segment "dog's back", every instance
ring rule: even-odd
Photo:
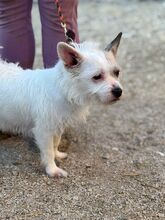
[[[18,72],[22,72],[22,68],[16,64],[12,63],[7,63],[7,62],[2,60],[1,58],[0,61],[0,80],[5,78],[7,77],[11,77],[9,76],[13,77],[16,73],[16,75],[20,73]]]
[[[21,79],[24,73],[23,69],[16,64],[10,63],[0,60],[0,130],[5,131],[9,131],[15,133],[24,133],[26,129],[27,130],[30,125],[31,121],[28,114],[28,107],[26,103],[26,99],[24,91],[27,88],[23,85],[24,83]],[[27,119],[25,118],[28,117]]]

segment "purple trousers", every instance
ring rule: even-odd
[[[4,49],[0,48],[0,57],[5,60],[9,62],[18,62],[24,69],[33,67],[34,58],[35,52],[35,43],[32,25],[31,18],[32,0],[0,0],[0,45]],[[38,3],[40,15],[42,30],[42,48],[44,68],[54,66],[58,59],[56,47],[59,41],[65,41],[64,31],[61,27],[54,0],[38,0]],[[78,30],[77,21],[77,10],[78,0],[59,0],[60,5],[67,24],[67,29],[72,29],[75,33],[76,37],[76,41],[79,42]]]

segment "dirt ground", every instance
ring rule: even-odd
[[[67,150],[69,156],[67,160],[60,162],[60,166],[70,172],[67,179],[51,179],[45,175],[40,165],[39,152],[36,148],[20,137],[13,137],[1,140],[0,145],[0,219],[23,219],[34,220],[69,219],[96,219],[119,220],[150,220],[165,219],[165,91],[165,1],[107,0],[94,0],[88,1],[84,0],[79,3],[79,28],[82,41],[89,39],[100,42],[103,48],[120,30],[124,33],[118,56],[120,64],[123,68],[122,81],[124,92],[123,99],[118,103],[109,107],[95,106],[92,111],[87,123],[68,130],[64,136],[61,146]],[[37,6],[35,3],[33,14],[37,41],[37,54],[35,66],[41,68],[41,55],[40,30]]]

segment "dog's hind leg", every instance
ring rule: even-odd
[[[42,130],[40,129],[42,128],[34,128],[33,130],[37,144],[40,150],[41,155],[41,159],[42,163],[44,166],[47,174],[51,177],[65,177],[67,176],[67,172],[60,168],[56,165],[54,160],[55,156],[54,145],[53,141],[53,137],[49,132]]]
[[[53,139],[54,139],[54,143],[55,157],[55,158],[59,159],[57,158],[62,159],[68,158],[67,157],[67,153],[63,152],[60,152],[58,149],[59,143],[60,145],[61,135],[55,135]]]

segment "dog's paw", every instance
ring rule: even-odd
[[[57,167],[57,169],[55,173],[54,172],[54,177],[67,177],[68,173],[64,170],[60,168]]]
[[[67,158],[68,154],[63,152],[61,152],[57,150],[55,154],[55,156],[58,160],[59,157],[59,159],[63,159]]]
[[[46,167],[46,173],[47,173],[49,177],[67,177],[67,175],[68,175],[66,171],[58,167],[55,167],[53,170],[51,167],[51,169],[48,167]]]

